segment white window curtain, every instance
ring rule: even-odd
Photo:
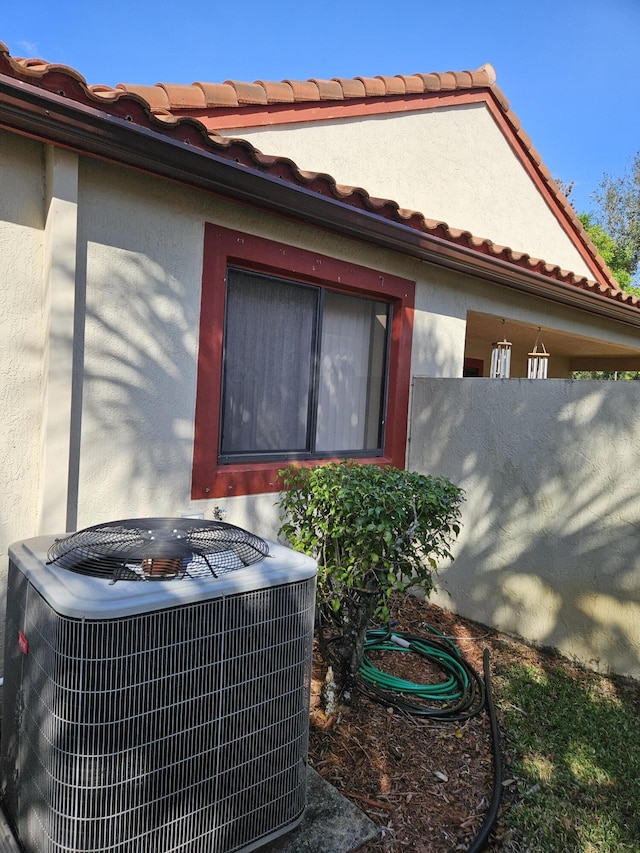
[[[377,447],[380,439],[380,418],[385,351],[386,306],[365,299],[326,292],[323,306],[316,437],[316,451],[362,450]]]
[[[222,455],[273,453],[335,453],[376,449],[380,446],[386,363],[387,305],[373,300],[341,294],[232,268],[228,272],[225,326],[222,425],[220,449]]]

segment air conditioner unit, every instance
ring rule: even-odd
[[[193,519],[135,519],[96,526],[57,540],[41,537],[16,543],[9,552],[3,719],[1,753],[4,809],[25,852],[32,853],[82,851],[124,853],[226,853],[252,850],[298,825],[304,814],[316,563],[307,557],[230,525]]]

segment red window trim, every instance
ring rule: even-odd
[[[226,271],[230,264],[298,281],[316,284],[348,294],[367,296],[390,302],[393,307],[387,400],[385,440],[382,456],[358,460],[404,468],[406,448],[415,283],[399,277],[275,241],[207,223],[205,227],[196,399],[194,445],[191,495],[194,500],[228,496],[279,492],[277,472],[288,464],[285,460],[277,462],[218,464]],[[300,464],[318,464],[319,460],[311,460]]]

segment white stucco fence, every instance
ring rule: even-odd
[[[462,532],[454,549],[455,561],[441,570],[435,602],[482,623],[558,649],[596,669],[640,677],[640,394],[640,382],[548,381],[416,378],[413,390],[409,468],[447,477],[466,490]]]

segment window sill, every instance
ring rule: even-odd
[[[193,483],[192,492],[192,500],[280,492],[282,484],[278,472],[290,465],[309,467],[319,464],[345,461],[342,456],[334,459],[321,459],[289,461],[285,460],[280,462],[232,464],[217,466],[214,476],[206,483]],[[404,467],[404,457],[400,460],[385,456],[357,458],[358,464],[373,464],[383,467],[387,466]]]

